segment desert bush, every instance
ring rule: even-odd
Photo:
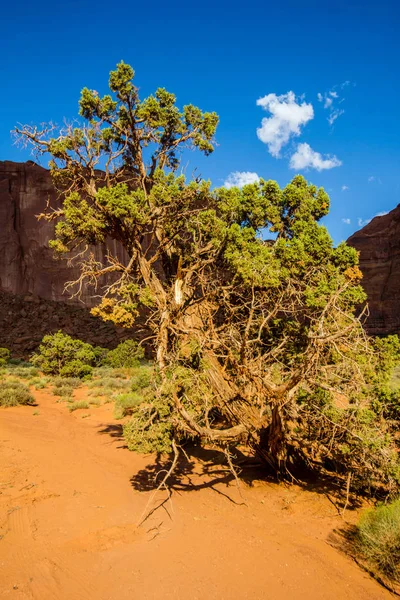
[[[107,358],[109,353],[109,349],[101,347],[102,346],[95,346],[93,349],[95,356],[95,366],[97,367],[101,367],[107,363]]]
[[[81,386],[82,384],[82,380],[76,377],[63,377],[59,376],[52,379],[51,382],[54,388],[60,387],[63,386],[67,386],[72,388],[75,389]]]
[[[398,582],[400,581],[400,499],[397,499],[389,504],[380,506],[369,510],[361,516],[358,526],[357,535],[357,542],[358,548],[363,558],[377,570],[386,576]]]
[[[25,361],[24,359],[18,358],[10,358],[9,363],[9,365],[12,365],[22,367],[31,367],[33,363]]]
[[[102,399],[98,397],[94,397],[89,400],[89,405],[97,406],[101,406],[103,403]]]
[[[17,378],[24,379],[31,379],[32,377],[36,377],[39,373],[38,369],[34,367],[28,363],[21,366],[8,365],[7,370],[9,374]]]
[[[130,381],[126,379],[125,380],[117,378],[109,377],[104,377],[104,378],[92,380],[88,385],[89,388],[96,389],[101,389],[106,388],[112,390],[116,390],[127,389],[130,385]]]
[[[44,337],[37,353],[32,358],[32,362],[42,370],[45,374],[60,375],[63,377],[75,377],[82,378],[91,374],[92,368],[96,363],[96,354],[93,347],[89,344],[63,333],[61,331]]]
[[[48,385],[48,378],[38,377],[33,377],[35,378],[30,379],[28,383],[36,389],[43,389],[47,387]]]
[[[126,373],[121,369],[117,369],[112,367],[108,365],[104,366],[104,365],[100,367],[95,367],[93,370],[93,379],[97,379],[97,378],[101,379],[107,377],[111,377],[114,379],[126,379]]]
[[[129,339],[119,344],[114,350],[112,350],[108,353],[107,362],[111,366],[115,368],[131,368],[139,365],[144,356],[144,350],[133,340]]]
[[[142,390],[149,387],[151,383],[152,379],[154,375],[154,370],[153,365],[149,364],[147,365],[142,365],[134,370],[132,373],[131,382],[131,389],[133,392],[137,391]]]
[[[0,347],[0,366],[4,366],[7,364],[11,357],[11,355],[10,351],[6,348]]]
[[[24,384],[17,380],[7,380],[2,382],[0,388],[0,406],[9,407],[9,406],[26,405],[34,404],[34,399],[28,387]]]
[[[132,410],[134,408],[140,405],[143,400],[141,396],[134,392],[128,392],[130,393],[121,394],[117,396],[115,400],[114,415],[114,419],[120,419],[129,414]]]
[[[73,398],[74,388],[68,386],[60,386],[53,389],[53,394],[60,397],[67,398]]]
[[[69,412],[74,412],[75,410],[82,409],[88,409],[89,407],[89,403],[85,401],[78,401],[69,405],[68,408]]]
[[[92,366],[86,364],[79,360],[75,360],[68,363],[61,368],[60,372],[60,376],[65,377],[75,377],[83,379],[87,379],[91,378],[92,372]]]

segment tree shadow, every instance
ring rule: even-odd
[[[102,425],[98,432],[99,434],[104,435],[108,435],[118,441],[120,441],[123,443],[120,445],[116,448],[123,449],[127,449],[127,445],[125,443],[123,435],[123,428],[122,424],[108,424],[106,425]]]
[[[288,485],[294,483],[304,490],[324,495],[334,507],[338,515],[342,515],[343,509],[352,510],[360,506],[362,499],[354,495],[347,497],[346,492],[346,482],[336,480],[332,477],[310,472],[304,472],[299,479],[286,480],[278,479],[276,475],[268,466],[252,457],[247,456],[236,448],[231,454],[234,471],[230,468],[225,453],[219,450],[203,448],[194,444],[185,447],[185,451],[180,453],[175,469],[168,479],[167,485],[171,492],[194,492],[206,489],[210,489],[235,504],[241,505],[246,502],[235,500],[227,490],[233,490],[232,484],[236,485],[242,482],[248,487],[252,487],[256,481],[262,481],[266,483]],[[153,462],[133,475],[130,480],[132,487],[136,490],[143,492],[155,491],[172,465],[173,456],[166,456],[157,455]]]
[[[213,448],[205,448],[193,442],[181,449],[175,469],[166,482],[171,492],[195,492],[204,489],[210,489],[236,504],[244,504],[233,499],[225,490],[232,490],[232,485],[242,482],[250,488],[255,481],[262,481],[266,483],[288,485],[294,483],[304,490],[325,496],[335,509],[338,516],[343,514],[344,509],[352,511],[362,506],[363,496],[351,491],[347,498],[345,479],[336,475],[324,474],[319,470],[304,466],[302,468],[296,467],[286,478],[278,477],[266,463],[252,456],[248,456],[236,448],[231,451],[232,461],[236,476],[228,464],[226,455],[223,451]],[[170,455],[155,455],[151,463],[133,475],[130,480],[133,489],[142,492],[150,492],[156,490],[171,466],[174,456]],[[119,449],[128,449],[124,441],[122,424],[104,424],[97,432],[102,435],[108,435],[115,440],[120,441]]]

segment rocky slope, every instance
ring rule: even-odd
[[[367,225],[348,239],[348,243],[357,249],[360,253],[360,267],[364,276],[362,283],[367,294],[370,314],[366,326],[369,333],[377,335],[396,333],[400,333],[400,204],[394,210],[383,216],[376,217]]]

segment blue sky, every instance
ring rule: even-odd
[[[205,110],[215,110],[220,116],[216,150],[209,159],[191,154],[185,170],[189,176],[197,166],[197,173],[219,185],[227,181],[231,173],[248,173],[285,184],[299,171],[317,185],[323,185],[331,197],[331,212],[325,222],[335,242],[345,239],[364,222],[379,213],[391,210],[400,202],[399,168],[400,164],[399,73],[400,43],[397,29],[400,16],[399,3],[394,1],[280,2],[269,3],[250,0],[244,3],[209,1],[195,3],[171,2],[79,2],[58,3],[41,0],[34,2],[7,3],[2,9],[2,24],[0,76],[2,90],[0,126],[0,159],[22,161],[31,158],[29,151],[14,146],[9,132],[16,123],[62,122],[63,117],[75,117],[80,89],[85,85],[105,93],[109,71],[122,59],[136,69],[136,82],[144,98],[158,87],[165,87],[177,95],[178,104],[193,103]]]

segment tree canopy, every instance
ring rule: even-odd
[[[364,332],[356,308],[365,301],[356,251],[342,242],[336,248],[320,220],[329,213],[328,194],[298,175],[283,189],[274,181],[261,180],[240,188],[215,188],[200,178],[187,181],[179,171],[182,151],[197,149],[207,155],[213,153],[218,117],[189,104],[179,111],[175,96],[164,89],[141,101],[131,67],[121,62],[109,77],[110,95],[102,96],[84,87],[79,103],[80,120],[62,128],[24,126],[15,130],[21,139],[32,143],[37,152],[50,156],[51,174],[63,200],[61,209],[46,212],[45,217],[56,222],[53,248],[60,253],[74,252],[82,267],[77,289],[92,284],[102,298],[92,313],[123,326],[132,326],[139,314],[145,314],[152,337],[156,367],[153,376],[125,432],[132,448],[167,452],[191,437],[228,448],[242,443],[253,450],[278,472],[290,473],[297,463],[350,475],[360,484],[383,482],[390,487],[397,485],[399,475],[396,450],[381,412],[375,408],[377,373],[388,368],[389,357],[382,361]],[[106,264],[96,262],[90,246],[113,239],[126,251],[126,261],[109,251]],[[391,347],[390,356],[398,355],[398,348]],[[101,284],[111,273],[113,281]]]

